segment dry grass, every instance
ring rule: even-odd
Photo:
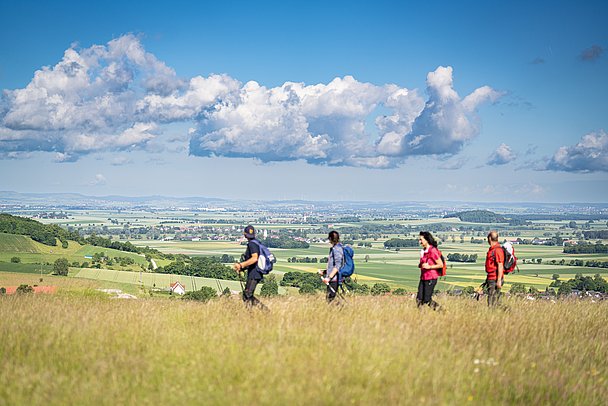
[[[266,301],[272,312],[247,311],[238,298],[220,299],[207,304],[170,300],[146,300],[120,301],[91,296],[4,296],[0,300],[0,404],[162,404],[187,402],[197,404],[491,404],[569,404],[600,405],[608,403],[608,303],[509,301],[510,312],[488,309],[481,303],[466,299],[440,298],[447,312],[418,311],[409,297],[353,298],[340,310],[326,305],[322,297],[284,297]]]

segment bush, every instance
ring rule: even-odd
[[[188,292],[181,298],[187,300],[192,300],[206,302],[211,299],[217,297],[217,293],[215,289],[207,286],[203,286],[200,290],[196,291]]]
[[[69,264],[67,259],[65,258],[58,258],[54,263],[53,268],[53,272],[55,275],[66,276],[68,275],[68,270]]]
[[[468,286],[463,289],[463,294],[472,295],[475,293],[475,288],[471,286]]]
[[[5,295],[6,293],[6,288],[2,287],[0,287],[0,295]]]
[[[397,288],[391,293],[394,295],[407,295],[407,291],[405,289],[401,288]]]
[[[33,287],[25,284],[21,284],[16,290],[16,293],[21,294],[33,293],[34,290]]]
[[[391,289],[389,285],[385,283],[375,283],[371,289],[371,294],[375,296],[382,295],[384,295],[390,293]]]
[[[302,294],[315,294],[316,290],[315,286],[309,283],[303,283],[299,289],[299,293]]]
[[[261,289],[260,294],[261,296],[268,297],[274,296],[278,295],[278,284],[274,275],[270,275],[266,276],[265,281]]]
[[[526,294],[527,292],[527,290],[524,284],[520,283],[513,283],[511,287],[509,292],[512,294]]]
[[[21,261],[22,260],[18,257],[12,257],[10,261],[12,262],[10,263],[20,263]]]

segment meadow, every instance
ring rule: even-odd
[[[510,311],[490,309],[477,300],[439,296],[445,312],[419,311],[410,297],[350,297],[343,307],[328,307],[322,296],[289,296],[265,300],[271,311],[246,310],[238,297],[216,299],[207,303],[146,299],[126,301],[110,300],[89,289],[70,288],[53,295],[16,295],[0,297],[0,403],[14,405],[39,404],[60,405],[83,404],[291,404],[562,404],[604,405],[608,399],[608,302],[507,300]],[[63,278],[67,281],[81,282],[74,278]]]

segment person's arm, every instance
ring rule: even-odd
[[[258,257],[259,257],[258,253],[253,253],[250,259],[247,260],[241,263],[235,263],[234,266],[235,271],[240,272],[245,268],[258,262]]]
[[[333,257],[334,261],[333,266],[331,270],[328,274],[324,280],[324,283],[326,278],[326,284],[330,281],[338,274],[339,270],[339,269],[336,264],[341,264],[342,262],[343,255],[343,251],[334,249],[333,253]]]
[[[259,254],[259,249],[258,245],[250,241],[247,246],[247,250],[245,255],[247,255],[247,251],[251,253],[251,257],[243,262],[238,262],[234,264],[234,270],[237,272],[241,272],[245,268],[258,262]]]
[[[435,251],[435,257],[431,258],[434,260],[435,264],[431,265],[427,263],[423,263],[421,266],[422,269],[428,269],[426,270],[435,269],[442,269],[443,267],[443,263],[441,259],[441,257],[437,251]]]
[[[502,286],[502,281],[504,273],[504,253],[502,252],[502,248],[495,250],[496,254],[497,268],[497,277],[496,286],[499,290]]]

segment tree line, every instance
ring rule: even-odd
[[[589,276],[585,276],[581,274],[576,274],[574,279],[571,279],[567,281],[561,281],[558,279],[554,280],[549,286],[550,287],[558,288],[558,295],[569,294],[574,290],[583,291],[593,291],[603,293],[608,293],[608,282],[598,274],[594,275],[594,277]]]
[[[408,239],[392,238],[384,242],[384,245],[385,249],[408,248],[414,247],[418,247],[419,243],[418,239]]]
[[[454,262],[470,263],[474,263],[477,261],[478,255],[476,254],[465,254],[455,253],[451,253],[447,255],[447,261]]]
[[[563,248],[563,252],[569,254],[587,254],[604,253],[608,253],[608,245],[602,244],[578,244],[574,245],[570,245]]]

